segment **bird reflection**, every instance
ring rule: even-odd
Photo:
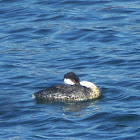
[[[92,105],[93,106],[96,108],[98,108],[98,106],[96,105],[98,101],[99,100],[93,100],[95,101],[91,100],[93,101],[87,101],[77,102],[73,102],[65,103],[62,107],[64,111],[69,112],[77,112],[83,109],[87,108],[87,107]]]
[[[95,99],[97,100],[82,101],[75,101],[69,102],[71,101],[67,102],[58,102],[54,101],[56,102],[53,101],[39,100],[36,101],[36,104],[52,104],[54,106],[55,105],[59,106],[57,105],[61,106],[64,112],[77,112],[81,110],[90,106],[93,106],[95,110],[98,110],[99,108],[97,104],[99,100]]]

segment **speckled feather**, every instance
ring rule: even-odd
[[[82,86],[78,84],[74,86],[68,85],[63,85],[53,86],[40,91],[34,94],[35,99],[42,100],[77,100],[77,101],[90,99],[91,95],[91,93],[89,92],[91,92],[90,88],[87,88]]]

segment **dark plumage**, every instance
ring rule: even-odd
[[[67,85],[63,85],[53,86],[45,89],[38,92],[33,95],[35,99],[42,100],[65,100],[63,101],[68,100],[68,101],[71,100],[69,101],[73,100],[77,100],[77,101],[90,99],[91,94],[90,91],[91,91],[90,88],[87,88],[82,86],[78,84],[74,85],[76,86]]]

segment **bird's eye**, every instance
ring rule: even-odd
[[[77,83],[75,82],[77,81],[73,80],[74,83]]]

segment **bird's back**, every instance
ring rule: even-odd
[[[69,101],[75,100],[79,101],[81,100],[85,100],[89,99],[90,95],[90,89],[82,86],[78,84],[76,85],[63,85],[53,86],[40,91],[34,94],[35,99],[42,100],[65,100],[63,101],[67,100],[71,100]]]

